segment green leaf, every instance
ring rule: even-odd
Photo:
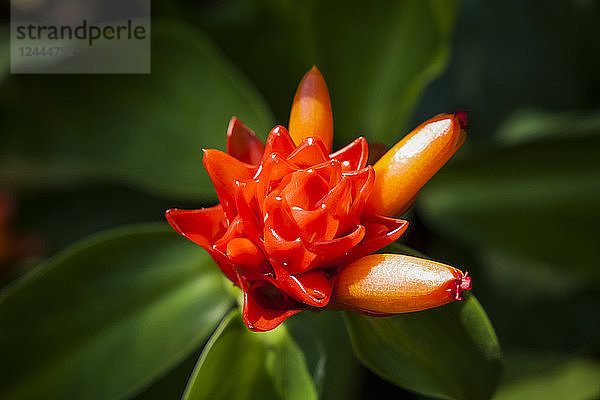
[[[0,181],[17,186],[31,185],[35,187],[73,180],[107,179],[125,182],[158,194],[185,199],[207,199],[214,196],[214,190],[202,165],[202,148],[224,148],[227,124],[232,116],[237,116],[261,135],[266,134],[272,123],[270,112],[259,94],[225,57],[197,30],[180,22],[152,21],[152,74],[146,75],[13,75],[3,83],[0,110],[3,120],[3,142],[0,152]],[[31,110],[35,110],[35,117],[31,118]]]
[[[407,133],[412,112],[425,86],[440,74],[448,61],[458,0],[392,0],[372,2],[366,8],[361,0],[345,0],[342,8],[337,1],[273,0],[251,1],[228,2],[220,7],[204,8],[204,24],[227,52],[255,82],[260,82],[260,89],[267,96],[280,121],[287,123],[295,89],[303,74],[314,64],[322,71],[329,87],[333,107],[336,144],[343,145],[361,135],[373,140],[393,144]],[[277,62],[264,62],[273,59]]]
[[[436,309],[388,317],[372,317],[350,312],[346,314],[347,325],[356,354],[365,365],[383,378],[402,387],[421,394],[447,399],[487,399],[492,395],[501,371],[501,354],[497,339],[489,320],[475,297],[468,295],[464,301],[450,304]]]
[[[197,360],[200,354],[200,350],[192,353],[175,367],[170,370],[167,374],[161,377],[131,399],[138,400],[159,400],[180,399],[184,391],[188,380],[191,375]]]
[[[213,335],[200,358],[184,395],[184,400],[212,399],[225,399],[229,400],[244,399],[289,399],[308,400],[317,398],[317,393],[302,352],[284,325],[270,332],[257,333],[249,331],[241,321],[239,311],[232,311]]]
[[[506,144],[517,144],[546,138],[559,137],[567,137],[586,136],[600,132],[600,112],[590,113],[590,114],[578,112],[550,112],[538,110],[525,109],[519,110],[510,115],[499,127],[496,136],[499,142]]]
[[[494,400],[560,400],[564,399],[575,400],[586,400],[600,398],[600,363],[596,360],[579,358],[573,359],[549,365],[544,365],[543,369],[524,374],[501,385]],[[530,365],[535,359],[530,353],[525,361]]]
[[[600,146],[600,129],[594,133],[572,137],[568,135],[545,140],[536,140],[517,145],[482,150],[446,167],[424,188],[418,201],[428,224],[445,232],[488,253],[504,253],[507,257],[518,258],[539,268],[545,268],[574,277],[600,279],[600,269],[596,268],[598,243],[596,231],[600,221],[600,163],[596,162]]]
[[[330,88],[334,113],[336,139],[344,143],[362,134],[373,140],[392,145],[407,133],[409,119],[424,87],[442,72],[448,60],[456,10],[458,2],[442,0],[402,0],[371,3],[368,8],[362,7],[363,1],[345,2],[342,8],[335,2],[314,2],[312,28],[315,32],[315,40],[319,58],[318,62]]]
[[[344,325],[343,311],[326,310],[321,312],[304,312],[285,322],[294,338],[303,350],[309,366],[315,365],[314,371],[315,381],[319,394],[319,398],[330,400],[348,400],[360,398],[363,369],[354,355],[349,337]],[[299,340],[297,333],[300,326],[304,332],[311,331],[311,337],[318,339],[318,346],[312,345],[306,345],[306,341]],[[311,364],[311,359],[317,360]]]
[[[31,274],[7,289],[0,296],[0,349],[3,370],[0,376],[0,398],[7,399],[53,398],[60,399],[103,399],[122,398],[133,394],[180,362],[200,346],[230,307],[233,300],[223,288],[222,274],[203,250],[171,232],[162,224],[127,227],[96,235],[73,246],[38,268]]]

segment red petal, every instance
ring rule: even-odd
[[[342,176],[341,181],[327,193],[320,204],[326,208],[332,217],[342,221],[345,221],[350,210],[350,206],[352,201],[352,184],[349,178]]]
[[[224,254],[213,247],[215,241],[222,236],[227,229],[226,224],[225,215],[220,204],[210,208],[195,210],[187,210],[171,209],[166,211],[166,218],[174,229],[182,236],[198,244],[207,250],[219,267],[230,280],[238,285],[237,273]]]
[[[273,153],[277,153],[286,158],[296,147],[286,128],[280,125],[278,125],[272,129],[267,139],[267,140],[264,152],[264,156],[267,157]]]
[[[339,221],[331,216],[326,208],[318,208],[314,210],[305,210],[296,208],[292,208],[290,211],[300,230],[301,234],[302,240],[306,242],[319,241],[332,239],[338,231]]]
[[[204,151],[203,163],[212,181],[224,211],[229,221],[232,221],[237,214],[235,206],[234,187],[236,180],[246,180],[252,178],[257,168],[242,162],[231,156],[218,150],[209,149]]]
[[[241,218],[243,229],[247,236],[254,241],[258,242],[262,235],[263,227],[263,223],[258,212],[258,204],[256,204],[256,181],[238,182],[236,184],[235,194],[237,211],[240,218]]]
[[[274,329],[290,316],[302,311],[305,307],[295,302],[275,287],[265,282],[250,282],[241,277],[240,281],[242,290],[244,291],[244,301],[242,315],[243,321],[250,330],[260,332]]]
[[[366,231],[365,227],[361,225],[357,225],[353,231],[346,235],[331,240],[311,243],[306,244],[308,249],[321,256],[322,260],[319,260],[319,264],[323,263],[327,260],[334,260],[342,256],[351,251],[356,246],[357,246],[366,235]]]
[[[299,228],[294,220],[284,199],[280,197],[271,195],[267,199],[265,203],[265,216],[264,243],[266,254],[270,255],[270,261],[283,264],[290,272],[301,271],[314,259],[315,255],[307,251],[300,237]]]
[[[328,181],[329,187],[332,187],[339,183],[342,177],[342,168],[340,163],[336,160],[330,160],[323,163],[316,165],[311,168],[326,180]]]
[[[328,182],[313,170],[302,170],[292,173],[281,194],[286,199],[287,203],[290,207],[298,207],[307,210],[311,210],[318,207],[320,201],[325,197],[328,192],[329,188]]]
[[[227,152],[228,154],[245,163],[254,165],[258,165],[262,158],[265,146],[263,142],[255,135],[253,131],[244,124],[236,117],[232,117],[229,124],[227,132]]]
[[[240,237],[244,237],[244,232],[243,230],[241,218],[237,217],[229,224],[226,231],[213,243],[213,248],[217,249],[225,254],[226,253],[227,245],[229,241]]]
[[[326,273],[322,271],[311,271],[300,274],[292,274],[280,264],[274,263],[273,266],[275,277],[272,281],[273,284],[293,298],[298,301],[316,307],[325,307],[329,302],[333,286],[329,281]]]
[[[365,212],[361,215],[361,221],[366,229],[365,239],[357,246],[352,249],[348,256],[344,257],[340,262],[346,264],[362,256],[373,253],[396,240],[404,233],[408,226],[408,221],[380,216]]]
[[[363,211],[372,189],[375,179],[375,174],[372,165],[354,172],[344,173],[344,175],[353,178],[352,181],[354,186],[352,192],[354,200],[352,204],[348,219],[348,221],[355,222],[364,211]]]
[[[195,210],[189,210],[171,209],[166,211],[166,218],[173,228],[182,236],[198,244],[206,249],[210,249],[212,245],[226,230],[225,214],[220,204],[210,208]]]
[[[266,197],[273,188],[274,184],[276,184],[284,177],[297,170],[296,166],[289,162],[278,153],[274,153],[269,155],[265,155],[263,162],[260,167],[256,178],[257,182],[256,193],[258,204],[262,211],[263,207],[262,203]]]
[[[328,153],[322,141],[318,138],[311,137],[303,140],[302,143],[286,158],[291,162],[302,168],[309,168],[317,164],[320,164],[328,160]]]
[[[332,159],[339,161],[342,165],[343,170],[347,171],[352,170],[356,170],[364,168],[368,159],[368,145],[366,139],[363,137],[359,137],[343,148],[329,156]]]

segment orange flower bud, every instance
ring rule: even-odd
[[[304,76],[297,89],[292,106],[289,123],[289,132],[295,144],[298,145],[305,139],[311,137],[316,137],[320,138],[329,153],[332,149],[333,133],[333,121],[331,105],[328,89],[325,81],[319,70],[314,65]]]
[[[338,306],[364,312],[390,314],[418,311],[436,307],[462,298],[461,294],[463,290],[471,290],[471,278],[457,269],[444,264],[415,257],[393,254],[373,254],[359,259],[344,267],[338,274],[332,299]]]
[[[375,183],[370,197],[368,201],[368,208],[383,215],[390,216],[399,215],[408,208],[423,185],[444,165],[465,141],[466,113],[460,111],[454,114],[441,114],[420,125],[392,148],[374,165],[375,175]]]

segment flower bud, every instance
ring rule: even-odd
[[[318,137],[323,143],[327,151],[331,153],[333,137],[333,121],[330,98],[326,83],[320,71],[314,65],[305,75],[302,80],[297,89],[292,106],[289,123],[289,132],[295,144],[298,145],[305,139],[311,137]]]
[[[383,215],[390,216],[398,215],[405,211],[410,205],[423,185],[442,167],[465,141],[466,113],[460,111],[454,114],[441,114],[423,123],[405,137],[377,161],[374,166],[375,174],[375,183],[370,197],[368,201],[368,208]]]
[[[391,254],[373,254],[359,259],[346,266],[339,272],[335,286],[332,300],[339,307],[376,314],[390,314],[403,313],[423,310],[439,306],[457,300],[462,300],[462,290],[471,290],[471,278],[457,269],[441,263],[405,255]]]

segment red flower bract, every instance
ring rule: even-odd
[[[319,137],[306,138],[297,147],[284,126],[277,126],[271,131],[264,147],[255,134],[234,117],[228,129],[228,154],[215,150],[204,150],[204,164],[213,182],[220,201],[219,206],[198,210],[168,210],[167,217],[172,226],[181,234],[207,250],[228,278],[244,291],[243,319],[250,330],[261,331],[273,329],[288,317],[306,308],[326,306],[329,302],[338,270],[357,258],[369,254],[394,241],[402,234],[408,225],[406,221],[380,216],[364,208],[374,183],[373,167],[366,166],[368,151],[366,139],[359,138],[335,153],[329,154]]]

